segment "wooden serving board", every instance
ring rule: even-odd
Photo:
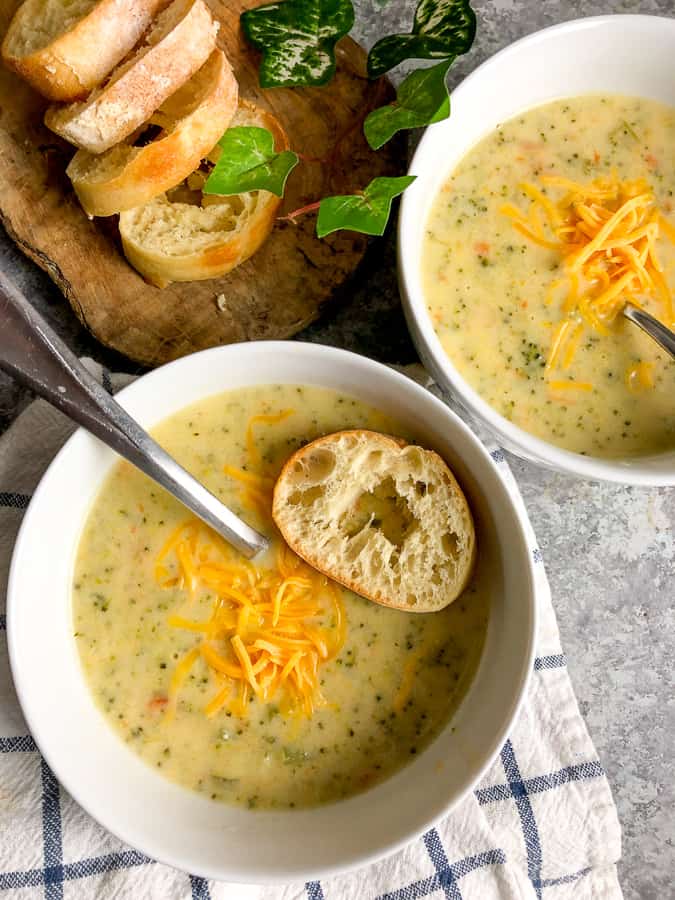
[[[263,247],[248,261],[223,278],[172,285],[161,290],[146,283],[124,260],[114,218],[89,221],[81,209],[64,172],[73,150],[41,124],[46,102],[24,83],[0,65],[0,220],[21,250],[49,274],[67,298],[81,321],[102,343],[143,364],[153,366],[203,348],[243,340],[283,338],[293,335],[318,316],[321,308],[342,291],[366,252],[368,238],[352,232],[339,232],[321,241],[315,237],[315,215],[303,216],[296,225],[280,221]],[[245,43],[239,27],[239,13],[254,2],[207,0],[221,24],[219,43],[227,54],[239,80],[240,95],[270,109],[286,128],[292,148],[306,157],[324,162],[302,161],[290,176],[281,215],[330,194],[350,193],[365,186],[374,176],[403,174],[405,167],[403,141],[393,141],[376,154],[368,147],[360,127],[368,111],[393,99],[393,90],[387,82],[370,82],[365,76],[365,51],[346,37],[337,47],[338,70],[332,82],[323,88],[262,90],[258,84],[258,54]],[[0,37],[5,31],[19,0],[0,0]]]

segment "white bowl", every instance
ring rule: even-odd
[[[649,457],[609,460],[589,457],[562,449],[534,436],[504,418],[463,379],[444,350],[430,321],[422,286],[421,251],[429,210],[442,184],[465,154],[498,124],[531,107],[560,98],[593,92],[603,92],[642,96],[675,106],[675,19],[633,15],[613,15],[576,20],[537,32],[507,47],[479,67],[453,91],[451,117],[427,129],[411,162],[410,173],[418,178],[404,194],[400,212],[398,238],[399,277],[406,318],[420,357],[439,385],[450,391],[476,420],[488,427],[505,447],[519,455],[550,468],[585,477],[639,485],[675,485],[675,452]]]
[[[71,621],[71,584],[76,547],[90,507],[117,457],[82,429],[75,434],[56,457],[41,482],[26,513],[14,551],[8,591],[8,636],[11,665],[19,700],[36,743],[64,787],[96,819],[117,836],[152,857],[201,876],[234,881],[276,883],[323,877],[383,857],[428,828],[473,787],[503,744],[521,702],[533,662],[535,607],[532,562],[520,518],[487,452],[461,420],[423,388],[389,368],[347,352],[313,344],[268,341],[217,348],[180,359],[141,378],[118,395],[119,402],[147,428],[180,409],[212,394],[247,385],[285,382],[321,385],[353,394],[396,418],[425,444],[439,451],[455,470],[477,513],[483,552],[491,554],[496,586],[483,659],[471,689],[449,727],[414,762],[383,784],[351,799],[316,809],[284,812],[254,811],[219,804],[166,780],[143,762],[114,733],[96,706],[82,675]]]

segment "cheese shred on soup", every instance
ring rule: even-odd
[[[97,497],[83,532],[74,572],[73,611],[75,635],[86,679],[104,716],[130,748],[165,776],[216,800],[258,808],[295,808],[334,801],[377,784],[415,757],[444,727],[465,694],[478,664],[487,624],[490,580],[481,561],[469,589],[443,612],[411,615],[359,598],[310,569],[283,544],[270,519],[271,489],[284,461],[299,446],[323,434],[356,426],[401,435],[400,426],[353,398],[321,388],[285,385],[242,389],[211,398],[173,416],[154,431],[159,442],[230,507],[272,538],[271,550],[253,562],[246,561],[151,481],[125,462],[117,465]]]
[[[423,257],[426,303],[441,344],[464,379],[503,416],[534,435],[566,449],[597,457],[631,457],[675,449],[675,362],[621,313],[627,301],[643,308],[671,328],[675,327],[675,110],[642,98],[590,95],[544,104],[504,123],[474,147],[457,166],[436,197],[427,225]]]

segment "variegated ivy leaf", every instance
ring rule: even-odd
[[[433,67],[414,71],[403,81],[398,89],[396,100],[391,104],[377,109],[370,113],[364,123],[364,133],[371,148],[378,149],[386,143],[400,130],[421,127],[440,121],[450,115],[450,102],[445,79],[453,59],[448,59]]]
[[[473,43],[476,29],[476,18],[468,0],[419,0],[411,33],[387,36],[376,43],[368,55],[368,74],[373,78],[380,76],[406,59],[429,59],[454,58],[467,52]]]
[[[258,80],[263,87],[322,85],[330,81],[335,71],[334,47],[337,41],[351,30],[354,22],[354,12],[351,0],[282,0],[241,13],[242,29],[249,42],[263,53]]]
[[[266,129],[250,126],[237,126],[227,130],[218,142],[222,151],[204,186],[204,193],[224,195],[232,195],[258,190],[267,190],[280,197],[283,196],[285,184],[289,174],[298,162],[298,156],[290,150],[275,152],[273,134]]]
[[[403,176],[399,177],[378,177],[372,180],[362,193],[324,198],[320,204],[316,229],[318,237],[322,238],[334,231],[345,229],[372,235],[382,235],[386,227],[393,199],[399,195],[415,180],[415,176]]]

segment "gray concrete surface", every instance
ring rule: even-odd
[[[673,849],[675,702],[672,689],[675,550],[672,527],[675,516],[675,493],[585,482],[549,473],[521,460],[512,461],[545,556],[564,646],[580,704],[612,786],[623,826],[624,840],[620,874],[626,900],[664,900],[675,895],[675,853]],[[345,347],[388,362],[407,363],[416,359],[401,313],[396,285],[394,244],[391,233],[378,248],[351,299],[301,335],[303,339]],[[547,0],[481,0],[473,3],[479,15],[478,35],[472,52],[452,68],[452,83],[456,83],[484,59],[521,36],[551,24],[580,16],[614,12],[636,12],[675,15],[675,0],[654,0],[590,3]],[[49,279],[22,258],[5,235],[0,232],[0,266],[20,281],[31,297],[78,353],[91,355],[112,368],[139,371],[134,365],[97,345],[82,329]],[[414,7],[412,0],[362,0],[358,5],[357,35],[368,45],[386,31],[408,28]],[[28,398],[0,374],[0,428],[7,425]]]

